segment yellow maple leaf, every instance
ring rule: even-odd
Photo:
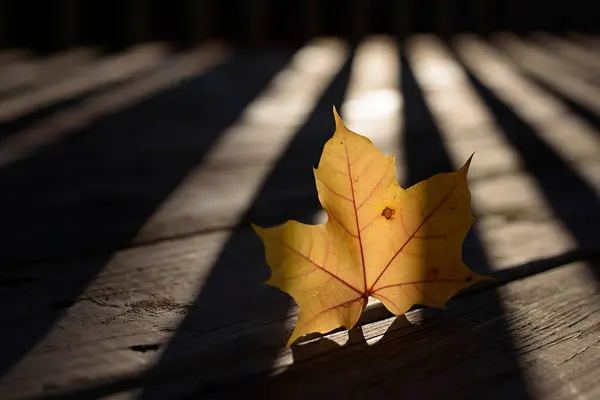
[[[466,182],[470,158],[458,172],[438,174],[405,190],[398,184],[394,156],[386,156],[368,139],[346,128],[334,107],[336,129],[332,138],[325,144],[318,168],[314,172],[320,202],[329,217],[323,225],[308,225],[292,221],[270,228],[253,227],[264,243],[267,262],[271,269],[271,278],[266,282],[290,294],[299,306],[299,315],[295,329],[288,342],[288,346],[301,336],[312,332],[327,333],[341,326],[350,329],[356,325],[370,295],[379,299],[390,312],[400,316],[416,304],[440,308],[460,290],[488,278],[474,273],[462,262],[462,243],[474,219],[470,211],[470,193]]]

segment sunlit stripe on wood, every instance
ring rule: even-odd
[[[403,164],[399,150],[401,127],[402,99],[399,86],[400,66],[397,44],[392,37],[384,36],[372,36],[361,42],[356,52],[349,84],[346,93],[344,101],[340,108],[341,115],[347,127],[352,130],[367,137],[382,151],[387,154],[395,153],[397,165]],[[399,178],[402,183],[403,168],[398,168]]]
[[[551,34],[539,32],[532,36],[537,42],[542,44],[548,51],[557,53],[563,61],[575,64],[577,63],[590,69],[590,73],[596,73],[597,75],[600,68],[600,51],[590,51],[574,41],[565,39]]]
[[[579,32],[572,32],[566,36],[568,38],[575,41],[579,43],[591,51],[600,51],[600,36],[596,35],[592,35],[586,34]]]
[[[30,126],[24,131],[16,133],[0,143],[0,168],[8,165],[27,156],[41,146],[51,143],[88,125],[94,120],[104,115],[114,112],[141,101],[184,80],[200,73],[224,61],[226,52],[221,45],[209,45],[189,52],[170,60],[167,68],[99,95],[94,96],[80,103],[41,120]],[[71,82],[74,86],[57,87],[55,92],[46,92],[45,100],[62,95],[72,95],[74,90],[80,91],[132,78],[137,74],[154,68],[164,61],[166,53],[150,48],[141,48],[107,61],[97,66],[92,74],[77,78]],[[25,97],[12,109],[22,111],[30,106]],[[5,108],[4,103],[0,108],[0,116]]]
[[[346,126],[350,129],[369,138],[378,148],[386,154],[396,154],[397,171],[401,183],[404,171],[402,159],[402,154],[399,150],[401,127],[401,96],[399,92],[399,75],[400,67],[398,49],[395,41],[389,36],[372,36],[360,42],[354,58],[350,77],[343,104],[337,106]],[[314,216],[314,223],[323,223],[328,219],[325,211],[321,211]]]
[[[521,75],[510,59],[486,43],[471,36],[463,36],[458,42],[457,50],[472,71],[483,82],[523,120],[535,129],[540,138],[546,142],[565,162],[569,164],[588,181],[600,195],[600,188],[599,181],[594,163],[584,161],[597,161],[600,153],[600,133],[579,117],[572,113],[556,98]]]
[[[222,133],[218,141],[196,169],[191,171],[187,177],[150,219],[138,238],[143,239],[143,233],[159,228],[161,234],[174,234],[167,222],[179,217],[193,214],[212,218],[216,213],[217,219],[212,222],[229,228],[236,223],[250,205],[265,179],[316,105],[322,93],[327,89],[346,61],[349,54],[347,43],[336,39],[320,38],[300,49],[254,101],[248,104],[242,116]],[[145,299],[168,298],[179,304],[190,304],[201,290],[231,233],[231,229],[191,237],[182,240],[166,241],[118,252],[99,274],[94,282],[84,292],[92,296],[107,288],[135,296],[141,293]],[[146,322],[172,328],[141,332],[138,326],[123,318],[114,323],[122,336],[117,340],[102,325],[89,334],[93,337],[98,334],[107,341],[103,342],[103,353],[109,354],[106,359],[100,354],[68,358],[54,352],[35,351],[5,377],[14,386],[40,376],[39,365],[61,365],[57,372],[47,371],[46,378],[59,382],[75,378],[80,370],[84,370],[88,376],[104,377],[122,373],[135,373],[146,367],[161,354],[142,354],[118,350],[140,340],[139,333],[148,340],[167,341],[173,329],[182,317],[182,313],[174,312],[147,317]],[[62,326],[89,314],[89,302],[83,301],[66,312],[56,325]],[[78,356],[96,346],[92,338],[78,338],[79,343],[87,342],[78,347]],[[41,343],[57,343],[63,338],[64,332],[54,329]],[[110,307],[102,311],[108,320],[116,309]],[[248,277],[243,270],[236,279]],[[253,163],[238,162],[244,157]],[[244,234],[255,236],[254,232],[247,230]],[[217,57],[213,54],[209,59],[214,61]],[[241,255],[241,263],[247,260]],[[198,59],[197,55],[187,62]],[[169,282],[164,281],[166,272]]]
[[[559,58],[547,53],[540,47],[524,41],[516,36],[507,34],[496,37],[494,43],[510,57],[512,63],[556,90],[600,115],[600,87],[595,86],[581,78],[586,76],[580,69],[574,68],[564,62]],[[597,79],[597,72],[589,75],[590,79]]]
[[[0,95],[8,91],[33,88],[50,84],[56,82],[56,80],[69,78],[78,73],[85,67],[89,68],[90,63],[97,55],[97,50],[90,48],[75,48],[43,58],[34,58],[25,52],[8,53],[10,54],[4,66],[0,61]],[[6,103],[10,103],[10,100],[4,99],[0,105],[0,111]],[[4,120],[0,116],[0,122]]]
[[[32,56],[29,51],[15,48],[16,49],[6,49],[0,50],[0,76],[2,73],[2,69],[8,65],[15,62],[21,62],[26,59],[31,58]]]
[[[475,152],[469,173],[470,186],[474,211],[479,217],[479,229],[485,249],[494,268],[505,268],[537,259],[553,256],[575,248],[574,242],[567,230],[555,219],[534,179],[522,171],[522,160],[505,138],[495,120],[469,83],[463,68],[456,60],[447,46],[434,36],[421,36],[408,41],[406,48],[408,57],[429,108],[433,115],[455,168],[460,168],[471,154]],[[540,218],[534,220],[517,218],[511,222],[504,222],[504,215],[512,212],[527,215],[533,212]],[[531,240],[525,241],[517,239],[529,235]]]
[[[399,151],[400,147],[402,128],[402,97],[400,91],[399,77],[401,68],[397,43],[391,36],[371,36],[360,42],[353,61],[350,79],[346,92],[344,102],[339,109],[345,124],[349,129],[367,137],[385,154],[395,154],[399,182],[403,182],[405,170],[403,159],[403,152]],[[321,211],[314,216],[314,223],[323,223],[328,219],[325,211]],[[367,307],[372,307],[380,304],[378,300],[370,298]],[[342,335],[341,344],[348,336]]]
[[[260,96],[246,107],[241,118],[222,134],[213,149],[196,169],[190,172],[186,179],[152,217],[142,229],[135,241],[142,242],[148,237],[180,235],[186,233],[178,222],[183,219],[196,221],[184,229],[200,229],[229,228],[235,225],[241,214],[247,209],[263,180],[315,106],[318,98],[340,70],[348,55],[347,45],[342,40],[322,38],[312,42],[297,52],[292,60],[273,80]],[[215,213],[216,208],[229,211]]]
[[[167,56],[168,52],[164,46],[159,44],[136,46],[128,51],[89,65],[73,74],[54,81],[47,85],[8,99],[0,104],[0,123],[20,117],[37,109],[81,94],[88,91],[135,76],[149,67],[153,67]]]

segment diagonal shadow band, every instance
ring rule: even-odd
[[[558,99],[567,106],[567,108],[575,114],[582,117],[585,120],[591,125],[596,128],[596,132],[600,135],[600,115],[599,115],[584,105],[564,94],[540,79],[530,74],[526,74],[528,79],[534,82],[538,86]]]
[[[597,247],[598,241],[598,228],[600,224],[600,202],[594,190],[561,156],[540,138],[533,128],[524,121],[506,104],[500,100],[494,92],[484,85],[467,66],[463,63],[469,81],[475,90],[491,111],[508,141],[521,157],[525,170],[534,177],[552,210],[570,232],[575,240],[578,247],[584,251]],[[591,265],[591,271],[600,281],[600,266],[594,261]],[[460,62],[461,58],[458,53],[457,58]]]
[[[148,372],[140,399],[171,397],[174,389],[179,394],[196,392],[199,388],[211,383],[204,372],[209,361],[205,347],[198,335],[207,319],[220,321],[224,325],[237,320],[252,319],[253,323],[263,323],[278,326],[266,337],[252,336],[239,342],[220,349],[221,353],[214,357],[218,364],[211,364],[213,371],[237,370],[250,360],[253,369],[268,369],[287,340],[287,333],[283,325],[290,305],[289,298],[277,289],[264,285],[268,277],[268,269],[264,263],[264,251],[259,239],[247,226],[249,221],[265,226],[285,222],[281,219],[292,219],[310,223],[315,213],[321,209],[316,192],[312,170],[306,167],[310,161],[316,166],[322,151],[322,147],[334,129],[330,105],[341,103],[348,83],[353,57],[352,53],[338,74],[320,99],[305,123],[298,131],[261,188],[258,195],[223,248],[203,288],[174,334],[157,363]],[[171,369],[184,365],[191,366],[195,362],[199,366],[195,369],[183,368],[178,383],[170,386],[152,385],[162,380],[165,373],[172,376]],[[243,283],[244,297],[236,297],[231,278],[243,272],[245,277]],[[243,300],[250,296],[266,306],[259,310],[251,309]],[[219,360],[239,360],[239,365],[234,366],[217,362]],[[192,376],[194,369],[201,378]]]
[[[3,244],[3,264],[0,275],[9,279],[11,285],[0,287],[3,303],[0,313],[0,324],[4,326],[0,346],[0,377],[4,374],[47,334],[104,267],[115,250],[131,242],[147,220],[184,178],[190,169],[198,165],[223,130],[239,117],[245,107],[289,60],[294,51],[285,51],[258,58],[256,53],[237,54],[232,60],[203,75],[197,76],[148,100],[106,117],[60,141],[43,148],[32,157],[23,159],[0,170],[0,186],[7,195],[0,198],[1,240]],[[151,147],[169,148],[174,142],[181,149],[178,157],[153,151]],[[91,262],[82,262],[77,258],[89,257],[90,252],[98,255]],[[66,259],[70,261],[49,263],[51,259]]]
[[[531,396],[517,360],[517,353],[513,338],[505,333],[510,331],[499,296],[492,287],[484,292],[485,306],[453,323],[449,331],[434,328],[428,324],[423,324],[423,338],[429,344],[416,346],[409,340],[397,340],[387,346],[370,347],[363,343],[331,352],[313,363],[292,364],[286,371],[260,382],[244,382],[240,387],[245,389],[225,387],[220,389],[228,395],[254,392],[264,395],[285,395],[291,398],[332,396],[354,398],[369,395],[388,397],[444,398],[448,397],[459,398],[472,395],[470,383],[510,371],[511,377],[498,386],[478,389],[478,395],[486,397],[527,399]],[[402,148],[406,162],[406,187],[438,173],[457,169],[453,164],[412,70],[411,64],[405,55],[401,55],[401,91],[404,97],[404,142]],[[464,246],[464,261],[479,274],[491,274],[491,266],[480,239],[478,228],[475,224],[471,229]],[[502,354],[501,358],[493,360],[484,351],[477,357],[462,363],[460,370],[452,368],[455,359],[466,355],[455,352],[443,351],[450,330],[452,339],[468,344],[468,350],[494,348],[494,354]],[[494,328],[489,336],[476,335],[476,327],[488,319],[493,314]],[[321,347],[317,351],[332,349],[337,347],[326,340],[315,342],[313,346]],[[354,342],[357,330],[353,330],[349,341]],[[402,324],[402,318],[398,318],[396,324]],[[306,356],[294,353],[300,358]],[[425,258],[429,252],[425,249]],[[397,357],[389,356],[393,352]]]

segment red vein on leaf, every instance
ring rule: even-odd
[[[326,269],[322,266],[318,264],[314,261],[303,254],[297,250],[290,246],[285,243],[282,243],[282,245],[303,258],[308,261],[316,267],[320,269],[326,273],[332,276],[338,280],[349,288],[362,296],[363,295],[363,291],[361,291],[356,288],[336,275]]]
[[[402,251],[414,237],[421,228],[436,212],[449,198],[450,196],[456,189],[458,185],[455,185],[436,207],[432,210],[430,214],[424,218],[422,222],[413,233],[409,236],[405,242],[391,258],[389,262],[385,266],[380,274],[371,286],[371,288],[367,291],[370,293],[372,292],[374,287],[395,259]],[[360,230],[359,232],[359,238],[360,236]]]
[[[339,170],[333,167],[329,166],[333,171],[339,174],[344,176],[348,176],[349,175],[345,172]]]
[[[339,170],[332,165],[334,165],[333,162],[330,162],[326,167],[341,175],[348,176],[348,173],[344,171]],[[329,155],[332,159],[335,158],[333,155]],[[344,157],[338,157],[337,158],[342,159]]]
[[[353,200],[338,192],[331,187],[317,174],[316,173],[317,178],[327,188],[330,192],[339,197],[349,202],[352,202]]]
[[[357,234],[355,234],[348,229],[341,221],[340,219],[336,217],[333,213],[328,210],[327,209],[327,213],[331,219],[340,225],[344,231],[354,238],[358,238]]]
[[[309,275],[315,272],[319,271],[319,269],[317,268],[312,268],[311,270],[294,276],[286,277],[291,280],[295,280]]]
[[[367,228],[373,224],[373,222],[379,218],[379,215],[376,215],[369,223],[362,227],[360,232],[362,232],[366,230]]]
[[[312,291],[318,288],[326,285],[330,283],[334,278],[333,276],[329,276],[326,281],[322,283],[317,284],[312,287],[307,288],[303,289],[303,291],[308,292]],[[318,269],[314,269],[313,271],[318,271]]]
[[[361,153],[351,162],[350,163],[348,158],[348,161],[350,166],[354,165],[357,161],[361,159],[364,155],[368,153],[368,149],[366,148],[369,146],[365,146],[365,147]]]
[[[355,175],[354,178],[357,182],[364,174],[366,174],[373,165],[375,165],[375,163],[373,162],[369,162],[364,169]],[[349,164],[352,166],[353,164],[354,163]]]
[[[396,284],[392,284],[380,287],[371,292],[371,294],[377,293],[378,291],[389,288],[394,287],[401,287],[411,285],[423,284],[438,283],[463,283],[466,281],[464,280],[438,279],[435,279],[433,280],[427,280],[407,282],[400,283]]]
[[[346,301],[337,305],[329,307],[324,310],[323,310],[316,314],[307,321],[308,322],[303,323],[303,326],[307,326],[314,322],[314,321],[322,315],[328,312],[330,312],[338,308],[343,307],[354,302],[359,301],[364,298],[363,297],[361,293],[361,297]],[[299,331],[299,325],[297,325],[295,329]]]
[[[368,195],[364,198],[360,205],[358,206],[357,211],[361,209],[361,208],[376,191],[380,186],[388,174],[390,169],[388,165],[383,174],[378,182]]]
[[[354,210],[355,217],[356,223],[357,235],[359,243],[359,247],[360,251],[363,270],[363,274],[364,290],[366,291],[367,287],[366,278],[366,270],[364,252],[362,241],[361,233],[361,229],[359,223],[354,189],[350,161],[347,146],[345,142],[344,142],[347,164],[349,179],[351,188],[352,198],[352,202]]]
[[[417,196],[416,195],[411,193],[407,190],[405,192],[408,197],[412,197],[417,203],[419,207],[421,215],[425,218],[425,214],[423,210],[422,205]]]

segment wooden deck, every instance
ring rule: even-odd
[[[561,38],[541,34],[525,39],[506,34],[486,40],[466,35],[446,44],[432,36],[414,36],[401,45],[384,36],[371,36],[354,48],[339,38],[320,38],[301,47],[237,51],[220,42],[174,54],[166,44],[145,44],[119,54],[104,54],[96,49],[80,49],[40,59],[17,49],[0,55],[0,399],[41,398],[230,398],[259,395],[269,398],[600,399],[600,39],[574,34]],[[333,130],[332,105],[337,105],[349,128],[370,137],[385,153],[396,153],[401,184],[409,185],[440,172],[456,169],[475,151],[470,176],[474,212],[478,218],[464,245],[464,261],[477,272],[494,275],[499,281],[468,290],[449,302],[447,310],[416,309],[401,318],[390,315],[378,301],[372,301],[356,329],[303,338],[291,349],[282,348],[293,328],[298,310],[289,296],[263,284],[269,275],[261,243],[247,222],[271,225],[291,219],[317,223],[323,220],[311,171]]]

